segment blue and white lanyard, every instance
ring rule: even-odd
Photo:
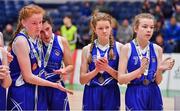
[[[44,58],[44,67],[46,67],[48,63],[51,52],[53,44],[54,38],[54,36],[52,36],[52,37],[49,44],[48,43],[48,47]]]
[[[147,45],[144,50],[145,50],[144,53],[145,51],[145,56],[143,54],[143,50],[141,49],[139,44],[137,40],[135,38],[134,41],[135,45],[138,55],[138,56],[140,60],[145,57],[145,58],[149,59],[148,60],[148,64],[147,68],[144,73],[145,76],[149,75],[148,74],[149,66],[150,62],[149,64],[150,58],[150,53],[149,42]]]

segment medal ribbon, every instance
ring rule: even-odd
[[[54,38],[53,34],[49,44],[48,45],[47,51],[44,58],[44,67],[46,67],[49,60],[49,59],[51,52],[53,44]]]
[[[25,29],[23,30],[23,33],[28,36],[28,39],[30,43],[33,53],[35,55],[35,57],[38,63],[38,66],[41,67],[42,64],[41,64],[41,59],[42,59],[42,43],[41,40],[38,39],[36,40],[37,46],[38,47],[38,52],[37,51],[34,46],[32,40],[30,38],[27,32],[25,31]],[[39,53],[38,53],[39,52]]]
[[[97,52],[97,59],[100,58],[101,58],[100,51],[99,50],[101,49],[98,49],[98,43],[96,41],[97,46],[96,44]],[[109,48],[109,45],[104,47],[108,47],[105,49],[105,53],[103,57],[106,57],[107,59],[107,53]],[[104,71],[100,71],[101,75]]]
[[[149,60],[150,62],[150,55],[149,42],[148,44],[145,48],[144,51],[145,49],[145,56],[143,55],[142,50],[140,47],[140,46],[137,40],[135,39],[134,41],[135,45],[138,55],[138,56],[140,59],[140,60],[144,57],[148,59],[148,62]],[[145,76],[149,75],[148,74],[149,66],[149,62],[148,63],[148,64],[147,68],[144,73]]]

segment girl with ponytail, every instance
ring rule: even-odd
[[[158,84],[160,84],[162,80],[162,72],[166,70],[171,70],[173,66],[175,61],[171,58],[166,58],[168,59],[162,60],[162,58],[163,52],[161,47],[156,44],[152,43],[149,41],[151,38],[153,34],[155,21],[154,16],[148,13],[142,13],[135,16],[133,24],[134,36],[133,40],[123,46],[121,52],[120,57],[121,57],[118,70],[118,80],[120,84],[127,84],[127,87],[125,96],[125,100],[126,110],[163,110],[163,106],[161,94],[159,89]]]
[[[92,30],[91,43],[83,48],[82,55],[82,60],[80,74],[80,82],[81,84],[85,84],[83,100],[83,110],[119,110],[120,106],[120,93],[119,88],[117,82],[117,74],[120,50],[122,46],[123,45],[119,43],[115,41],[114,42],[114,37],[112,35],[112,29],[111,24],[112,18],[109,14],[98,12],[94,14],[93,15],[90,22],[90,26]]]
[[[42,29],[42,24],[43,16],[45,12],[42,8],[36,5],[30,5],[25,6],[20,10],[19,15],[17,29],[14,34],[13,40],[11,41],[9,45],[9,49],[11,53],[13,56],[13,60],[10,64],[10,73],[12,80],[12,85],[9,87],[7,103],[7,110],[47,110],[47,104],[45,98],[44,87],[41,86],[46,86],[56,88],[63,91],[72,92],[62,87],[60,83],[55,83],[45,80],[45,77],[43,63],[44,60],[42,54],[42,47],[41,42],[38,38]]]

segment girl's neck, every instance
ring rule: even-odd
[[[34,38],[30,36],[29,35],[29,39],[35,44],[37,42],[37,38],[34,37]]]
[[[145,47],[148,45],[149,41],[146,41],[139,39],[137,36],[136,40],[141,49],[147,48]]]
[[[23,32],[28,35],[31,39],[36,40],[37,36],[34,35],[30,33],[25,29],[23,29]]]
[[[29,37],[31,37],[34,41],[35,39],[36,41],[37,37],[33,35],[29,35]]]
[[[108,42],[110,41],[103,39],[105,40],[97,39],[98,44],[103,45],[101,46],[105,46],[110,43]]]

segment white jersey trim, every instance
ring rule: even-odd
[[[26,40],[29,47],[28,48],[28,52],[30,52],[30,47],[28,42],[26,38],[23,38],[25,37],[21,35],[21,36],[16,37],[13,42],[12,45],[12,50],[15,55],[16,55],[16,53],[15,49],[16,45],[15,46],[17,39],[21,39],[21,38]]]
[[[131,55],[132,49],[132,48],[130,43],[127,43],[128,49],[129,47],[128,54],[128,61]],[[134,43],[134,42],[133,41],[133,43]]]
[[[0,59],[1,61],[3,57],[2,56],[2,50],[0,50]]]
[[[120,56],[120,43],[118,42],[114,42],[116,43],[116,47],[118,55]]]
[[[158,51],[158,47],[160,47],[158,45],[153,43],[153,46],[157,59],[159,55]]]
[[[59,45],[62,50],[62,52],[64,52],[64,48],[62,42],[62,41],[61,37],[63,36],[57,36],[58,41]],[[54,33],[53,36],[55,36]]]

